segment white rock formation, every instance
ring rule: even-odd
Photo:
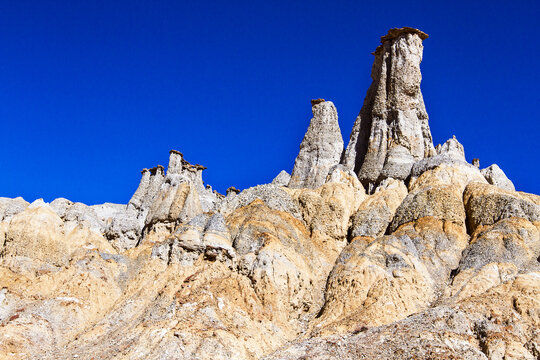
[[[410,28],[390,29],[387,35],[381,38],[381,45],[374,51],[375,58],[371,74],[373,81],[368,91],[363,106],[351,132],[350,141],[342,157],[342,163],[355,171],[364,185],[377,183],[386,178],[407,179],[414,162],[433,155],[434,151],[427,115],[420,87],[421,77],[420,66],[423,50],[422,41],[427,38],[426,34],[418,30]]]
[[[295,161],[295,163],[288,186],[292,188],[316,188],[323,184],[330,169],[335,165],[339,163],[340,157],[343,150],[343,141],[338,122],[337,110],[332,102],[321,99],[312,100],[312,106],[313,116],[307,131],[301,144],[299,153]]]
[[[492,164],[492,165],[486,168],[481,170],[482,174],[490,184],[495,185],[505,190],[515,191],[514,183],[509,179],[500,167],[496,164]]]
[[[201,165],[192,165],[183,158],[183,154],[175,150],[171,150],[167,173],[156,197],[151,206],[145,221],[146,226],[159,222],[175,222],[184,223],[189,221],[198,214],[212,210],[215,206],[217,199],[216,194],[205,187],[202,178],[202,171],[207,168]]]
[[[282,186],[287,186],[290,181],[291,177],[285,170],[283,170],[273,179],[272,184]]]

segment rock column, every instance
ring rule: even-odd
[[[324,184],[326,178],[331,168],[339,163],[340,157],[343,150],[343,141],[338,122],[337,110],[332,102],[321,99],[312,100],[313,119],[312,117],[309,127],[300,146],[300,150],[296,160],[288,186],[294,188],[315,188]]]
[[[351,133],[349,145],[343,154],[341,163],[356,173],[364,185],[376,184],[386,178],[407,179],[414,162],[433,155],[434,149],[428,122],[428,117],[420,88],[421,76],[420,67],[423,51],[422,41],[428,36],[419,30],[411,28],[390,29],[387,35],[381,38],[381,44],[374,53],[375,57],[371,75],[373,80]]]

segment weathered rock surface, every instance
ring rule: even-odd
[[[479,226],[486,225],[492,225],[500,220],[513,217],[522,218],[533,223],[538,223],[540,220],[540,196],[536,195],[504,190],[496,186],[487,184],[475,183],[471,183],[466,188],[464,194],[464,202],[467,213],[467,217],[468,225],[471,231],[475,231]]]
[[[332,102],[320,99],[312,102],[313,117],[303,140],[300,146],[300,150],[295,163],[288,186],[292,188],[316,188],[324,183],[330,169],[335,165],[339,163],[341,155],[343,151],[343,141],[338,122],[337,110]]]
[[[487,168],[481,170],[482,174],[490,184],[495,185],[505,190],[515,191],[514,184],[509,180],[504,172],[500,168],[497,164],[493,164]]]
[[[159,165],[157,167],[149,169],[143,169],[141,173],[142,177],[138,187],[128,204],[128,208],[131,208],[140,212],[143,218],[146,215],[151,205],[157,196],[160,188],[164,180],[164,170],[163,166]]]
[[[199,215],[194,218],[186,225],[179,228],[166,242],[155,245],[152,251],[152,257],[157,257],[169,263],[180,263],[183,265],[192,265],[201,255],[205,258],[215,260],[227,261],[235,259],[235,251],[232,246],[232,241],[223,217],[221,214],[209,214],[205,213]]]
[[[169,224],[186,223],[197,215],[203,212],[212,210],[216,201],[215,195],[207,189],[205,187],[202,180],[202,172],[205,168],[200,165],[193,165],[184,160],[182,153],[171,149],[167,173],[161,185],[157,194],[154,198],[145,221],[145,226],[151,226],[159,222]]]
[[[273,184],[266,184],[253,187],[245,190],[236,195],[236,193],[229,195],[221,202],[219,211],[226,217],[236,210],[249,204],[257,199],[259,199],[265,203],[271,209],[287,212],[293,216],[298,218],[300,215],[298,207],[289,194],[280,186]]]
[[[360,324],[355,331],[347,334],[313,338],[294,343],[265,358],[286,360],[297,359],[444,359],[537,359],[539,354],[540,339],[538,328],[540,318],[537,311],[540,305],[540,284],[538,280],[540,273],[534,272],[520,275],[497,286],[492,287],[481,293],[459,301],[455,306],[439,306],[423,311],[397,322],[378,327],[371,327]]]
[[[368,91],[362,108],[352,130],[349,143],[340,162],[356,172],[363,185],[374,184],[388,177],[404,180],[409,176],[412,166],[417,161],[435,154],[428,122],[428,117],[420,88],[421,77],[420,66],[423,54],[422,41],[427,38],[426,34],[418,30],[410,28],[393,29],[385,36],[381,38],[381,44],[374,53],[375,57],[371,76],[373,81]]]
[[[365,201],[361,203],[360,207],[354,216],[350,232],[350,237],[365,236],[375,238],[384,235],[395,214],[397,209],[407,195],[407,189],[403,181],[392,179],[385,179],[376,190],[374,194],[368,197]]]
[[[467,185],[472,182],[488,183],[478,168],[466,162],[463,146],[454,137],[448,140],[445,144],[437,146],[435,156],[418,161],[413,166],[411,172],[411,177],[409,180],[409,191],[412,191],[423,186],[429,186],[450,185],[456,187],[462,193]]]
[[[0,219],[3,221],[7,221],[17,214],[23,211],[23,210],[30,204],[21,197],[19,197],[12,199],[8,198],[0,197]]]
[[[282,186],[286,186],[289,184],[291,177],[285,170],[283,170],[273,179],[272,184]]]
[[[21,198],[0,198],[0,359],[423,359],[540,359],[540,196],[517,191],[496,165],[483,170],[466,162],[464,149],[455,137],[433,149],[420,87],[423,33],[413,28],[391,29],[376,52],[372,85],[340,163],[343,146],[334,105],[321,99],[312,100],[314,116],[300,150],[291,178],[284,170],[269,184],[258,185],[241,191],[231,186],[224,197],[202,182],[203,166],[189,164],[179,151],[171,151],[167,173],[162,166],[143,170],[140,184],[127,205],[107,203],[91,206],[61,198],[48,204],[41,199],[30,204]]]

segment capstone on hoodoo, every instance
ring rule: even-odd
[[[150,226],[155,223],[160,222],[167,222],[171,223],[182,222],[187,222],[197,215],[201,213],[209,211],[213,209],[217,201],[216,195],[209,189],[205,188],[202,178],[202,171],[207,168],[201,165],[195,165],[191,164],[185,160],[183,154],[175,150],[171,150],[167,172],[158,192],[154,197],[147,216],[145,220],[145,226]]]

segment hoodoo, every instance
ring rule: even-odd
[[[340,157],[343,150],[343,141],[339,126],[337,111],[333,103],[322,99],[312,100],[313,119],[312,117],[309,127],[300,146],[300,151],[296,159],[289,184],[290,188],[316,188],[324,183],[331,167],[339,163]]]
[[[418,29],[406,28],[392,29],[381,40],[381,44],[374,52],[375,58],[371,75],[373,81],[368,91],[362,108],[353,127],[347,148],[343,154],[341,162],[356,173],[364,185],[376,184],[386,178],[407,179],[414,162],[433,155],[434,149],[428,122],[428,117],[420,88],[421,78],[420,65],[423,53],[422,41],[429,36]]]

